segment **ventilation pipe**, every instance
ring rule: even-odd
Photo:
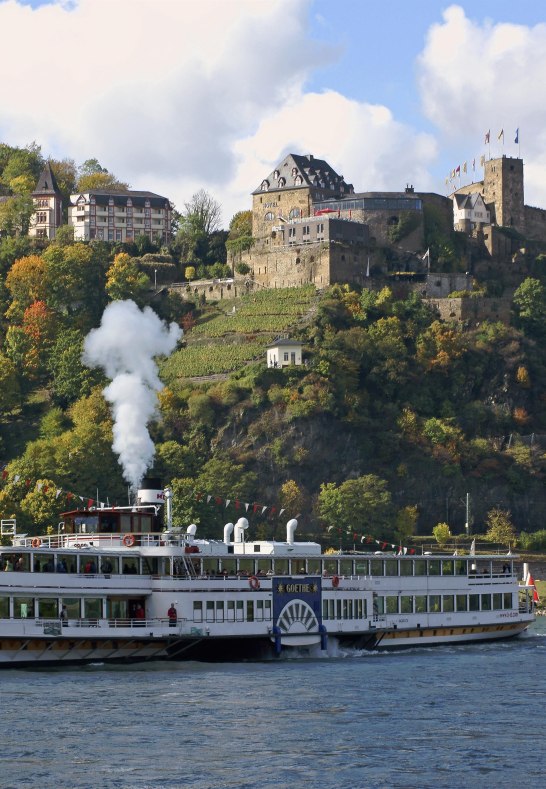
[[[172,530],[172,490],[167,487],[164,491],[164,495],[166,507],[166,522],[167,530],[170,531]]]
[[[294,543],[294,536],[298,523],[297,519],[292,519],[287,522],[287,543],[291,545]]]
[[[186,536],[188,542],[193,542],[196,533],[197,527],[194,523],[187,527]]]
[[[234,530],[234,543],[244,543],[244,532],[249,526],[248,520],[242,516],[235,525]]]
[[[230,522],[231,523],[227,523],[224,527],[224,543],[227,545],[231,544],[230,543],[230,537],[234,529],[234,524]]]

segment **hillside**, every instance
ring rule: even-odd
[[[186,328],[181,346],[159,365],[165,387],[160,394],[158,418],[150,425],[156,453],[153,471],[176,491],[176,516],[182,521],[206,524],[220,536],[224,522],[247,512],[257,535],[281,533],[287,517],[298,515],[303,532],[317,536],[328,522],[342,540],[349,531],[403,541],[415,531],[429,534],[436,522],[448,522],[453,533],[463,533],[469,493],[471,531],[484,531],[487,512],[495,507],[511,511],[516,529],[532,533],[543,526],[545,513],[546,359],[539,308],[520,309],[518,327],[485,321],[471,331],[440,321],[416,295],[397,300],[388,286],[376,291],[336,286],[319,293],[312,287],[257,291],[231,302],[182,301],[176,292],[153,289],[137,258],[103,244],[63,243],[21,252],[14,243],[4,262],[6,276],[1,438],[5,466],[0,494],[2,517],[17,515],[24,529],[56,527],[62,507],[69,508],[73,496],[126,503],[128,493],[112,444],[112,419],[101,391],[107,380],[80,363],[84,337],[99,323],[105,305],[113,299],[131,298],[141,306],[149,304],[166,320],[178,322]],[[266,369],[265,346],[280,334],[303,342],[304,365],[283,369]]]

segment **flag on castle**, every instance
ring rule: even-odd
[[[485,144],[489,144],[490,142],[490,130],[487,130],[489,131],[485,133]]]
[[[466,173],[467,173],[467,162],[465,161],[463,165],[463,172]]]
[[[519,144],[519,128],[516,129],[516,130],[514,142],[516,143],[514,144]]]
[[[430,248],[427,248],[426,252],[425,253],[422,258],[423,261],[427,260],[427,265],[429,272],[430,270]]]
[[[461,169],[460,165],[458,166],[457,166],[456,170],[456,174],[460,176]]]
[[[474,157],[473,161],[472,166],[473,171],[475,171],[475,167],[476,161]]]
[[[496,139],[500,140],[502,138],[504,143],[504,131],[502,128],[498,135],[498,138]]]

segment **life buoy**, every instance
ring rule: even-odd
[[[36,537],[32,539],[31,544],[33,548],[37,548],[41,546],[41,539],[37,537]]]
[[[133,534],[126,534],[123,538],[122,542],[124,546],[129,547],[133,546],[135,543],[135,538]]]
[[[332,587],[334,588],[338,588],[340,581],[339,577],[336,575],[332,577]]]
[[[260,587],[260,582],[258,578],[253,575],[249,577],[249,585],[251,589],[255,591],[259,589]]]

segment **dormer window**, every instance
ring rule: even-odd
[[[262,180],[261,189],[263,191],[268,191],[270,186],[269,181],[265,180],[263,182]]]
[[[286,179],[283,177],[282,177],[278,179],[278,187],[281,188],[285,186],[286,184]]]
[[[295,186],[302,185],[303,181],[302,177],[301,175],[297,175],[294,180],[294,184],[297,185]]]
[[[280,173],[278,170],[275,170],[273,176],[275,180],[279,179]]]

